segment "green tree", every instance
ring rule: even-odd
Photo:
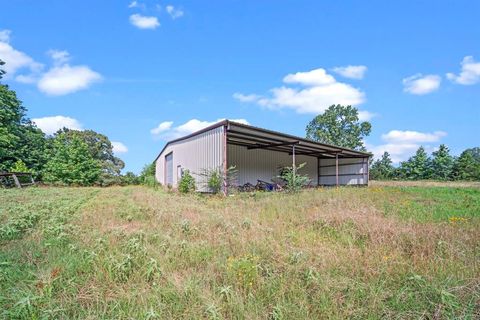
[[[153,161],[153,163],[147,164],[144,166],[139,176],[139,180],[141,184],[143,184],[154,187],[158,186],[158,182],[156,180],[155,175],[156,169],[156,165]]]
[[[447,180],[451,177],[454,160],[452,156],[450,155],[448,147],[442,143],[437,151],[432,153],[433,158],[431,162],[432,178],[442,180]]]
[[[389,153],[385,151],[381,158],[374,161],[370,169],[370,176],[372,180],[386,180],[391,179],[394,177],[395,169],[392,164],[392,161]]]
[[[92,130],[84,130],[82,131],[63,128],[56,133],[55,135],[63,134],[66,139],[70,139],[74,137],[77,137],[87,144],[89,152],[94,159],[98,160],[101,166],[103,175],[119,176],[121,171],[125,165],[122,160],[114,155],[112,143],[107,136]]]
[[[7,85],[0,84],[0,171],[6,171],[10,169],[16,161],[21,160],[30,168],[34,171],[36,177],[38,178],[46,161],[45,153],[46,141],[44,134],[26,117],[26,109],[17,97],[15,91],[9,89]]]
[[[32,170],[27,167],[25,163],[21,160],[17,160],[14,165],[11,167],[10,171],[13,172],[32,172]]]
[[[357,150],[365,150],[363,138],[369,135],[371,131],[371,124],[368,122],[360,122],[359,119],[358,109],[352,106],[332,105],[324,113],[317,116],[306,126],[306,134],[307,138],[320,142]]]
[[[406,179],[413,180],[429,179],[431,176],[430,165],[431,161],[423,146],[422,146],[415,152],[417,153],[406,161],[401,163],[399,171],[400,171],[401,177]]]
[[[67,185],[81,185],[83,186],[92,185],[97,182],[101,172],[101,167],[99,161],[93,158],[89,151],[88,145],[78,136],[71,137],[67,137],[63,134],[59,134],[53,140],[53,148],[48,162],[45,167],[44,180],[47,182],[60,182]]]
[[[473,149],[468,149],[462,152],[460,156],[456,159],[453,165],[452,174],[452,178],[455,180],[475,180],[480,181],[480,158],[475,160],[475,152],[471,152],[476,150],[480,148],[475,148]]]

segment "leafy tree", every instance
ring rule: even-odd
[[[365,150],[363,138],[369,135],[371,131],[371,124],[368,122],[360,122],[357,108],[351,106],[331,105],[324,113],[317,116],[306,126],[306,134],[307,138],[324,143],[359,150]]]
[[[476,147],[474,148],[466,149],[464,152],[470,153],[475,161],[478,163],[480,163],[480,147]]]
[[[144,166],[138,178],[140,183],[151,187],[158,187],[159,184],[156,179],[155,175],[156,169],[156,165],[154,161],[153,163],[147,164]]]
[[[431,177],[430,169],[430,165],[431,161],[422,145],[416,152],[417,153],[406,161],[400,164],[400,169],[401,177],[406,179],[413,180],[427,179]]]
[[[9,89],[7,85],[0,84],[0,171],[6,171],[10,169],[16,161],[21,160],[30,168],[33,170],[37,178],[40,174],[42,168],[46,161],[45,153],[46,143],[45,136],[26,116],[26,109],[16,95],[15,91]]]
[[[101,172],[101,167],[99,161],[93,158],[89,151],[88,145],[78,136],[68,137],[64,134],[58,134],[53,140],[53,150],[45,167],[44,180],[47,182],[60,182],[67,185],[81,185],[83,186],[92,185],[97,182]]]
[[[454,160],[452,156],[450,155],[448,147],[442,143],[437,151],[432,153],[433,157],[431,164],[432,174],[432,178],[442,180],[447,180],[451,177]]]
[[[389,153],[385,151],[381,158],[376,160],[372,165],[370,169],[370,176],[372,180],[383,180],[392,179],[394,176],[395,172],[395,168],[393,167],[391,158]]]
[[[139,178],[134,172],[128,171],[122,177],[122,184],[129,185],[136,185],[140,183]]]
[[[63,128],[56,133],[56,135],[63,134],[66,139],[70,139],[74,137],[78,137],[87,144],[89,152],[94,159],[98,160],[101,166],[103,176],[119,176],[121,171],[125,165],[122,160],[114,155],[111,141],[104,135],[91,130],[80,131]]]
[[[463,151],[459,157],[455,161],[453,165],[452,174],[452,178],[456,180],[476,180],[480,181],[480,156],[478,160],[475,159],[475,154],[472,149],[468,149]],[[480,148],[473,148],[476,149],[480,149]]]
[[[14,165],[10,170],[12,172],[32,172],[32,170],[27,167],[25,163],[21,160],[17,160]]]

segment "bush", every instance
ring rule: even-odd
[[[283,179],[286,184],[285,188],[290,192],[295,192],[300,191],[302,187],[309,183],[310,178],[306,175],[299,174],[298,171],[304,167],[306,163],[303,163],[298,166],[288,167],[283,167],[280,171],[279,178]]]
[[[183,173],[178,186],[178,190],[182,193],[189,193],[195,191],[195,180],[188,170],[185,170]]]
[[[221,189],[223,180],[221,176],[221,175],[220,171],[216,170],[213,171],[212,170],[208,178],[208,186],[210,190],[214,193],[219,193]]]

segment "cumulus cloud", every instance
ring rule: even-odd
[[[151,134],[156,135],[157,135],[168,130],[172,127],[173,123],[173,121],[164,121],[166,122],[161,122],[158,126],[152,129],[151,130]]]
[[[363,79],[364,76],[367,70],[367,67],[362,65],[357,66],[353,66],[349,65],[349,66],[340,67],[336,67],[332,69],[334,72],[344,77],[352,79]]]
[[[11,30],[6,29],[4,30],[0,30],[0,41],[2,42],[6,42],[8,43],[10,39]]]
[[[443,131],[436,131],[432,133],[406,130],[407,131],[397,130],[392,130],[386,134],[382,134],[381,139],[386,143],[376,146],[367,144],[367,149],[373,153],[375,158],[379,158],[385,151],[389,152],[394,163],[398,163],[407,160],[422,144],[429,151],[433,150],[433,148],[430,144],[438,142],[448,134]]]
[[[139,14],[132,14],[129,18],[130,23],[136,27],[140,29],[154,29],[160,26],[160,24],[158,18],[154,16],[146,16]]]
[[[284,109],[285,108],[292,109],[299,113],[311,113],[315,114],[322,113],[331,105],[335,104],[352,105],[357,106],[365,102],[365,94],[357,88],[345,83],[339,82],[331,75],[327,73],[325,69],[320,68],[314,70],[285,75],[283,82],[292,86],[283,86],[271,89],[269,96],[251,95],[247,95],[240,93],[236,93],[232,96],[238,100],[244,102],[254,102],[261,106],[274,110]]]
[[[10,30],[4,30],[0,32],[0,57],[5,63],[4,68],[7,73],[7,77],[13,78],[18,82],[26,84],[36,84],[40,91],[49,95],[64,95],[88,88],[92,84],[102,79],[101,75],[85,65],[71,66],[68,63],[71,58],[69,53],[64,50],[51,50],[47,51],[47,55],[51,57],[53,64],[51,68],[44,72],[44,65],[37,62],[32,58],[26,54],[13,48],[8,41],[10,40]],[[18,74],[20,71],[27,71],[27,73]]]
[[[111,143],[113,148],[113,151],[115,154],[126,153],[128,152],[128,148],[121,142],[116,141],[112,141]]]
[[[87,66],[71,66],[65,63],[65,65],[53,67],[44,74],[43,75],[38,82],[38,89],[43,92],[49,95],[56,95],[54,96],[64,95],[88,88],[92,84],[101,80],[102,78],[100,74],[92,70]]]
[[[181,9],[176,8],[172,5],[167,5],[166,8],[167,13],[169,14],[172,19],[176,19],[181,17],[185,14],[184,13]]]
[[[74,130],[83,130],[83,126],[79,121],[73,118],[65,116],[58,115],[56,116],[52,116],[32,119],[32,123],[33,121],[39,129],[40,128],[46,135],[51,135],[58,131],[59,129],[66,128]]]
[[[254,94],[246,95],[239,93],[234,93],[233,96],[233,98],[240,101],[241,102],[254,102],[260,99],[262,97]]]
[[[215,121],[204,121],[196,119],[192,119],[178,126],[173,127],[173,121],[166,121],[161,123],[155,128],[151,130],[152,135],[159,138],[163,140],[170,140],[184,136],[200,130],[226,119],[218,119]],[[231,121],[240,123],[245,124],[250,124],[246,119],[228,119]]]
[[[410,77],[405,78],[402,80],[404,87],[404,91],[408,93],[418,95],[422,95],[430,93],[436,91],[440,86],[441,80],[440,76],[436,75],[423,75],[419,73]]]
[[[32,58],[25,53],[14,48],[10,43],[10,38],[11,30],[0,30],[0,59],[6,63],[2,68],[8,73],[4,76],[7,78],[14,78],[18,71],[27,71],[31,73],[35,73],[39,72],[43,68],[42,64],[37,62]]]
[[[465,56],[461,63],[461,71],[459,75],[456,75],[452,73],[447,73],[447,78],[452,81],[458,84],[465,85],[472,85],[480,82],[480,62],[476,62],[472,56]]]

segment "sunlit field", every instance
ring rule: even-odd
[[[239,194],[225,198],[219,196],[183,195],[145,187],[75,188],[37,188],[0,190],[0,317],[6,319],[71,319],[161,319],[176,318],[237,319],[388,318],[405,319],[480,318],[480,188],[471,185],[452,187],[375,184],[368,188],[334,188],[310,190],[297,194],[273,193]]]

